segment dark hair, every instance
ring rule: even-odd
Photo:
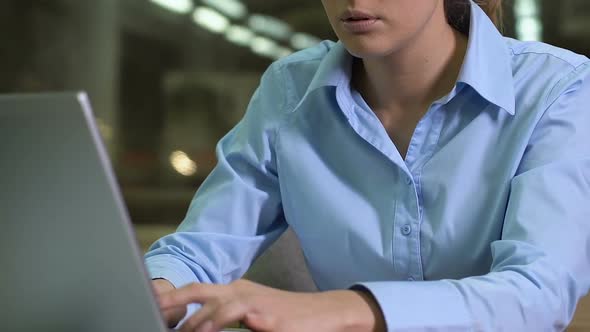
[[[453,27],[464,34],[468,34],[469,30],[470,14],[470,0],[444,0],[445,13],[448,23]],[[502,30],[502,0],[474,0],[479,5],[498,28],[500,30]]]

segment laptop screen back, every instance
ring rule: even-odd
[[[43,95],[26,95],[0,96],[0,240],[0,331],[85,331],[89,332],[120,331],[165,331],[152,295],[124,206],[92,116],[85,94],[47,94]]]

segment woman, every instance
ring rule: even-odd
[[[218,145],[219,164],[200,188],[179,231],[158,241],[145,258],[160,298],[161,309],[173,325],[187,303],[202,303],[202,309],[185,321],[183,331],[216,331],[229,322],[241,321],[256,331],[534,331],[563,330],[571,319],[577,302],[590,286],[590,134],[590,61],[585,57],[540,43],[524,43],[502,37],[493,24],[499,16],[500,1],[433,0],[322,0],[323,6],[340,43],[326,42],[276,62],[266,71],[242,121]],[[280,235],[289,224],[298,235],[319,293],[299,294],[277,290],[239,280],[253,259]]]

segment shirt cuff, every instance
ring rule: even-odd
[[[167,280],[173,284],[175,288],[179,288],[193,282],[198,282],[196,276],[188,266],[180,260],[171,255],[158,255],[147,257],[145,260],[147,270],[151,279],[162,278]]]
[[[474,331],[474,325],[460,292],[450,282],[442,280],[440,281],[405,281],[367,282],[355,284],[350,289],[365,290],[371,293],[380,307],[386,321],[387,331]]]

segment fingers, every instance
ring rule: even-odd
[[[196,331],[200,332],[211,331],[219,331],[233,323],[242,320],[245,316],[247,312],[247,306],[238,301],[233,301],[228,303],[207,303],[204,307],[191,317],[182,325],[181,330],[183,332]]]
[[[180,306],[182,307],[177,307],[166,309],[161,308],[161,313],[165,322],[167,323],[168,327],[172,327],[176,326],[181,319],[186,315],[186,306]],[[175,290],[174,284],[165,279],[155,279],[151,281],[157,299],[159,299],[162,295],[171,291]]]
[[[178,289],[162,294],[157,298],[161,309],[165,310],[177,307],[185,306],[191,303],[205,303],[208,299],[219,296],[219,292],[223,291],[223,286],[209,284],[193,283]]]
[[[233,323],[240,321],[248,321],[259,331],[273,331],[271,327],[275,325],[273,321],[268,319],[272,316],[255,316],[253,309],[257,307],[255,299],[262,299],[271,295],[281,295],[270,292],[271,289],[249,282],[237,281],[229,285],[199,284],[195,283],[170,292],[165,293],[159,296],[159,303],[163,312],[168,315],[172,315],[174,309],[185,308],[188,303],[199,303],[203,305],[201,309],[187,319],[181,327],[181,331],[219,331]],[[259,306],[265,306],[262,301]],[[259,296],[264,294],[268,296]]]
[[[211,304],[206,304],[200,308],[198,311],[186,320],[180,329],[181,332],[190,331],[196,331],[196,328],[200,325],[213,313],[215,308]]]
[[[184,307],[178,307],[161,311],[165,322],[166,322],[168,327],[175,327],[186,314],[186,306],[182,306]]]

